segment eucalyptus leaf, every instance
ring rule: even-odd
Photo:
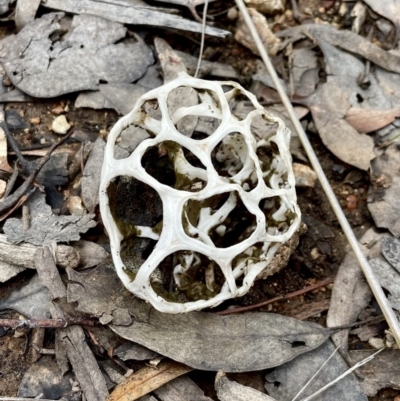
[[[175,315],[158,312],[147,303],[136,298],[124,288],[112,267],[112,262],[102,264],[89,273],[79,273],[67,268],[69,278],[68,295],[68,302],[77,302],[77,310],[99,317],[105,322],[109,323],[112,330],[122,337],[146,347],[156,352],[197,369],[214,371],[221,370],[228,372],[242,372],[270,368],[286,362],[301,354],[317,347],[327,340],[331,331],[309,322],[305,322],[275,314],[261,313],[221,316],[210,313],[196,312]],[[118,312],[123,310],[132,316],[132,323],[124,326],[118,324]]]

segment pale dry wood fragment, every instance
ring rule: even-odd
[[[5,263],[20,268],[26,268],[35,269],[35,260],[34,262],[35,253],[38,247],[30,244],[22,244],[18,245],[7,241],[6,235],[0,233],[0,263]],[[79,265],[80,257],[78,252],[72,246],[62,245],[58,245],[55,250],[56,262],[57,265],[64,268],[75,268]]]
[[[8,172],[12,172],[13,170],[9,164],[7,158],[8,153],[7,146],[7,138],[3,129],[1,127],[0,130],[0,170],[2,170]],[[0,113],[4,116],[4,112],[2,110]]]
[[[37,361],[41,356],[41,355],[38,351],[35,346],[36,346],[40,349],[41,348],[43,348],[44,339],[45,335],[45,328],[33,328],[32,331],[32,344],[31,355],[32,361],[33,363]]]
[[[192,368],[174,361],[164,360],[156,368],[150,367],[146,367],[131,376],[122,383],[118,385],[108,398],[107,401],[134,401],[178,377],[193,370]]]

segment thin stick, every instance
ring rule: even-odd
[[[11,397],[0,397],[0,401],[31,401],[35,399],[33,398],[29,398]],[[56,401],[54,400],[45,400],[44,398],[40,398],[39,397],[40,401]]]
[[[306,293],[325,286],[329,284],[334,282],[334,278],[331,277],[320,282],[288,294],[283,295],[252,305],[243,307],[239,307],[234,309],[229,309],[218,312],[215,314],[222,315],[227,315],[235,313],[244,312],[251,310],[257,309],[259,308],[278,301],[289,299]]]
[[[312,166],[318,177],[321,185],[346,236],[352,249],[355,254],[367,281],[383,313],[397,343],[400,348],[400,328],[399,323],[370,265],[362,251],[349,223],[332,189],[317,157],[299,120],[298,120],[292,105],[280,83],[277,74],[265,49],[243,1],[244,0],[235,0],[238,7],[249,29],[256,44],[262,59],[272,79],[284,105],[296,130]]]
[[[27,179],[14,193],[3,200],[0,204],[0,215],[17,204],[21,197],[28,191],[30,187],[33,183],[36,177],[42,168],[47,162],[50,158],[53,151],[59,146],[63,143],[70,138],[74,131],[72,128],[71,131],[66,135],[58,142],[52,145],[45,156],[41,159],[39,163],[33,170]]]
[[[197,78],[200,68],[201,64],[204,47],[205,37],[206,20],[207,14],[208,4],[208,0],[206,0],[205,3],[203,12],[203,16],[202,25],[203,23],[202,30],[201,41],[199,58],[198,59],[197,67],[194,76],[194,78]]]
[[[10,145],[14,151],[18,159],[18,160],[22,167],[26,168],[29,166],[29,162],[25,159],[16,143],[14,138],[9,129],[7,123],[4,118],[3,121],[0,122],[0,126],[3,130],[7,138]]]

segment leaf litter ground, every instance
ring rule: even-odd
[[[289,265],[278,274],[256,283],[250,292],[244,297],[225,303],[222,307],[251,305],[269,298],[292,292],[316,281],[335,275],[345,254],[345,241],[342,237],[336,220],[318,184],[314,188],[298,189],[299,203],[309,230],[300,237],[300,244],[291,257]],[[85,143],[94,143],[97,137],[106,135],[118,118],[117,114],[110,109],[97,111],[89,109],[79,109],[74,106],[76,95],[51,100],[40,100],[33,103],[7,103],[6,110],[17,112],[25,122],[31,122],[28,130],[15,129],[13,134],[19,146],[28,155],[44,155],[40,143],[43,137],[48,142],[59,139],[49,128],[60,107],[74,126],[74,140],[64,147],[65,152],[71,156]],[[326,149],[328,142],[320,130],[323,144],[313,129],[310,115],[306,119],[309,125],[312,142],[331,183],[353,227],[361,233],[373,223],[368,212],[366,198],[369,185],[368,175],[346,163],[347,159],[339,152],[335,156]],[[1,365],[0,395],[16,394],[23,374],[30,364],[30,351],[25,355],[26,342],[24,337],[14,337],[12,331],[3,331],[0,340],[0,353],[8,362]],[[330,305],[326,302],[330,297],[330,287],[321,289],[286,302],[277,302],[261,310],[313,321],[325,325],[325,312]],[[221,46],[216,39],[210,39],[207,45],[206,57],[211,60],[217,60],[234,66],[243,78],[247,79],[257,72],[256,57],[231,39]],[[79,183],[71,172],[68,176],[69,183],[65,183],[65,174],[51,185],[65,197],[64,202],[59,202],[60,197],[53,193],[46,202],[63,215],[80,209],[70,201],[72,196],[79,195]],[[133,339],[129,329],[133,319],[137,318],[134,312],[126,314],[123,307],[107,311],[112,306],[106,301],[100,311],[105,323],[118,323],[116,332],[125,338]],[[106,352],[111,347],[117,348],[123,341],[120,336],[117,341],[108,333],[87,329],[86,335],[97,359],[102,362],[107,361]],[[29,289],[28,283],[32,276],[30,271],[19,275],[0,286],[0,299],[4,300],[4,308],[10,308],[15,288],[19,287]],[[198,48],[189,39],[179,40],[172,34],[163,33],[163,37],[179,50],[191,53]],[[101,226],[96,226],[80,236],[86,240],[95,241],[107,247],[107,239],[102,233]],[[69,279],[74,284],[69,286],[71,300],[79,305],[73,313],[79,313],[81,306],[78,295],[72,291],[74,286],[82,290],[79,284],[80,274],[70,270]],[[216,396],[212,383],[204,379],[210,375],[199,372],[190,374],[212,398]],[[43,347],[53,348],[57,336],[54,330],[48,329]],[[113,362],[111,369],[103,367],[115,380],[125,370]],[[138,332],[133,340],[143,345],[152,347],[149,333],[141,340]],[[376,198],[390,191],[386,188],[380,191],[379,183],[369,192]],[[174,359],[175,350],[168,350],[168,343],[162,348],[153,349]],[[309,94],[309,85],[318,82],[311,71],[311,77],[306,80],[303,94]],[[372,156],[367,152],[361,162],[353,161],[353,165],[364,168]],[[142,366],[136,357],[137,360],[125,362],[125,366],[136,371]],[[81,166],[86,164],[87,158],[82,149],[82,155],[78,161],[78,179]],[[316,129],[320,129],[317,116],[313,110],[311,98],[307,104],[313,113]],[[346,130],[350,130],[342,115],[335,117]],[[33,287],[39,296],[46,298],[47,290]],[[147,43],[151,43],[151,37],[160,32],[156,30],[148,30]],[[354,348],[360,343],[354,335],[350,340],[350,347]],[[395,230],[395,223],[383,221],[383,227]],[[16,212],[11,217],[21,219],[18,224],[23,224],[23,215]],[[89,308],[85,311],[95,316],[99,314]],[[231,22],[225,19],[228,29],[234,29]],[[61,159],[57,167],[66,170]],[[25,308],[18,312],[30,317]],[[156,397],[168,399],[161,391]],[[85,188],[89,198],[94,196],[89,189]],[[316,69],[315,63],[310,63],[310,70]],[[26,238],[30,231],[21,229]],[[379,399],[386,399],[386,393],[382,393]],[[110,381],[107,385],[111,389],[114,384]],[[62,276],[66,281],[67,275],[61,271]],[[335,84],[342,88],[338,79]],[[20,392],[20,397],[29,393]],[[104,87],[103,96],[108,95]],[[18,317],[15,313],[6,315]],[[376,175],[383,174],[378,169]],[[38,116],[41,122],[36,123]],[[328,148],[334,153],[334,148]],[[6,223],[11,224],[11,218]]]

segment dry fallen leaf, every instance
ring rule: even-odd
[[[335,347],[331,341],[328,341],[317,349],[302,355],[287,363],[278,367],[272,372],[267,374],[265,387],[271,396],[280,401],[291,401],[335,350]],[[367,401],[367,398],[355,376],[351,374],[347,376],[318,396],[317,401]],[[317,391],[325,385],[336,378],[348,369],[348,365],[338,351],[301,394],[297,399],[301,400]]]
[[[351,53],[355,53],[363,57],[377,65],[389,71],[400,73],[400,57],[390,52],[386,51],[371,43],[368,39],[348,30],[339,30],[330,25],[322,24],[303,24],[296,27],[286,29],[275,36],[289,38],[292,40],[297,40],[308,37],[324,40],[335,46],[339,47]]]
[[[389,303],[393,309],[400,311],[400,274],[387,262],[381,257],[370,260],[371,267],[372,267],[377,278],[381,286],[386,289],[389,293],[388,298]]]
[[[60,22],[64,13],[49,13],[27,24],[17,35],[9,35],[1,41],[1,49],[0,60],[8,76],[16,87],[29,95],[41,98],[55,97],[67,93],[83,90],[92,90],[97,89],[100,81],[113,82],[133,82],[142,76],[145,72],[147,67],[154,62],[153,52],[138,36],[136,43],[129,40],[124,40],[127,30],[121,24],[102,18],[93,15],[85,14],[74,16],[68,36],[64,41],[50,40],[51,35],[61,29]],[[95,34],[97,40],[92,40]],[[23,52],[24,58],[20,57]]]
[[[332,332],[317,325],[274,314],[260,313],[252,313],[240,315],[221,316],[203,312],[195,312],[174,315],[158,312],[145,302],[135,297],[123,287],[110,262],[101,265],[90,273],[80,273],[67,268],[69,280],[68,291],[68,302],[77,302],[77,310],[99,317],[103,323],[109,323],[112,330],[122,337],[146,347],[158,353],[195,368],[214,371],[219,370],[230,372],[239,372],[264,369],[279,365],[301,354],[317,347],[327,339]]]
[[[368,208],[377,226],[381,228],[387,228],[396,237],[400,236],[400,220],[398,217],[400,214],[400,198],[398,195],[400,192],[400,179],[399,175],[400,167],[400,152],[396,144],[392,144],[379,156],[374,159],[371,163],[371,172],[375,178],[379,178],[383,180],[383,184],[375,189],[371,187],[369,193],[368,204]]]
[[[365,281],[363,273],[358,264],[356,256],[351,250],[345,257],[340,267],[334,283],[327,319],[327,323],[328,327],[340,326],[352,323],[356,320],[361,311],[367,307],[372,297],[372,293],[368,285]],[[341,346],[343,350],[347,350],[347,341],[349,330],[344,330],[337,333],[333,334],[332,338],[337,346]]]
[[[349,164],[364,170],[368,170],[370,166],[370,162],[375,156],[373,150],[374,144],[372,138],[366,135],[360,134],[350,125],[346,122],[344,118],[350,108],[350,104],[345,93],[333,82],[328,82],[320,86],[315,93],[303,101],[311,110],[315,125],[324,144],[333,154],[343,161]],[[357,152],[353,151],[357,148]]]
[[[386,110],[368,109],[364,109],[352,107],[347,111],[345,120],[354,128],[360,133],[369,133],[380,129],[388,125],[394,121],[396,117],[400,117],[400,108]]]
[[[383,1],[369,0],[363,0],[369,7],[378,14],[389,20],[394,24],[396,32],[395,39],[395,45],[397,45],[397,41],[399,37],[400,29],[400,0],[387,0]]]
[[[373,360],[357,369],[359,372],[365,378],[359,383],[367,395],[371,397],[375,395],[382,388],[386,387],[399,390],[400,388],[400,377],[399,373],[400,369],[400,350],[388,349],[375,356]],[[349,352],[352,363],[355,364],[370,356],[377,351],[374,350],[353,350]]]

